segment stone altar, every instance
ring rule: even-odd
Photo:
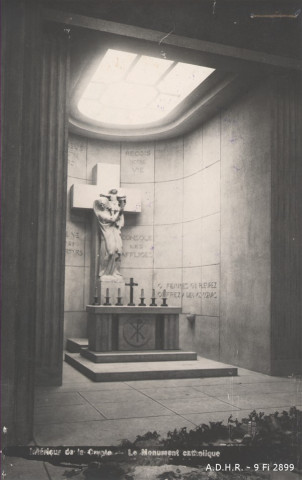
[[[157,350],[175,350],[179,348],[179,315],[182,309],[175,307],[156,307],[124,306],[100,306],[90,305],[85,308],[88,313],[88,350],[95,352],[124,351]]]

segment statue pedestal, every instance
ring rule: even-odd
[[[106,306],[102,305],[98,306],[90,305],[85,308],[88,313],[88,336],[89,350],[95,352],[124,351],[161,350],[175,350],[179,348],[179,318],[180,308],[172,307]]]

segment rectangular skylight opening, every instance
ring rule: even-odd
[[[78,103],[78,109],[82,114],[91,119],[108,125],[125,126],[150,124],[165,118],[171,112],[212,73],[215,69],[179,62],[174,62],[170,60],[123,51],[108,49],[86,87]]]

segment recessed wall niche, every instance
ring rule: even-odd
[[[68,184],[81,183],[91,183],[91,171],[95,163],[115,163],[121,165],[121,188],[136,187],[142,192],[142,212],[125,214],[125,226],[122,230],[123,252],[121,263],[121,273],[126,281],[133,276],[139,285],[134,291],[134,299],[138,304],[140,288],[144,288],[145,296],[150,298],[154,287],[159,302],[165,288],[168,305],[181,306],[184,314],[194,312],[199,323],[204,315],[219,319],[219,277],[220,239],[219,222],[220,200],[220,158],[216,156],[215,162],[202,162],[209,150],[215,151],[216,139],[214,134],[220,127],[220,115],[204,130],[202,126],[189,135],[168,140],[149,142],[109,142],[102,140],[86,138],[71,134],[69,138],[69,157]],[[89,260],[91,255],[91,215],[87,213],[75,213],[68,211],[67,246],[71,231],[76,232],[83,254],[75,267],[69,259],[70,253],[66,255],[66,294],[65,337],[86,335],[86,304],[92,301],[93,285],[88,285]],[[218,348],[217,321],[212,332],[213,353]],[[187,345],[189,334],[183,328],[180,344]],[[194,345],[198,352],[203,354],[203,348]],[[211,350],[207,349],[206,355],[214,357]]]
[[[270,373],[270,332],[273,325],[271,317],[271,227],[272,223],[270,198],[272,185],[272,154],[271,103],[274,99],[270,97],[270,81],[258,86],[191,132],[173,139],[150,142],[135,142],[113,143],[70,135],[70,148],[69,183],[89,183],[92,165],[96,162],[121,163],[121,187],[135,186],[142,191],[142,213],[128,214],[123,232],[126,253],[122,259],[121,271],[126,281],[133,276],[139,285],[134,297],[137,303],[139,289],[144,288],[146,297],[150,296],[153,287],[158,297],[166,290],[169,305],[181,306],[182,310],[180,317],[180,348],[195,350],[204,356],[266,373]],[[66,263],[66,305],[74,305],[75,316],[66,311],[65,336],[84,335],[86,326],[85,304],[93,298],[85,273],[89,269],[91,217],[68,212],[67,232],[79,232],[74,246],[84,252],[84,257]],[[187,314],[195,314],[195,322],[188,322]],[[77,280],[68,280],[76,271],[79,276]],[[74,295],[78,297],[75,305],[71,300]],[[253,351],[248,347],[253,343]]]

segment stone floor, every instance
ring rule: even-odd
[[[190,429],[202,423],[227,419],[231,414],[239,419],[244,417],[254,409],[268,413],[287,409],[292,406],[302,407],[302,380],[294,378],[273,377],[239,368],[237,377],[224,377],[193,379],[159,380],[95,383],[65,363],[62,387],[40,387],[36,389],[34,442],[38,445],[50,446],[67,445],[116,445],[123,439],[133,440],[139,435],[155,430],[164,435],[170,430],[186,426]],[[63,470],[38,462],[7,459],[7,478],[27,480],[63,479]],[[28,476],[24,471],[24,461],[29,469]]]

